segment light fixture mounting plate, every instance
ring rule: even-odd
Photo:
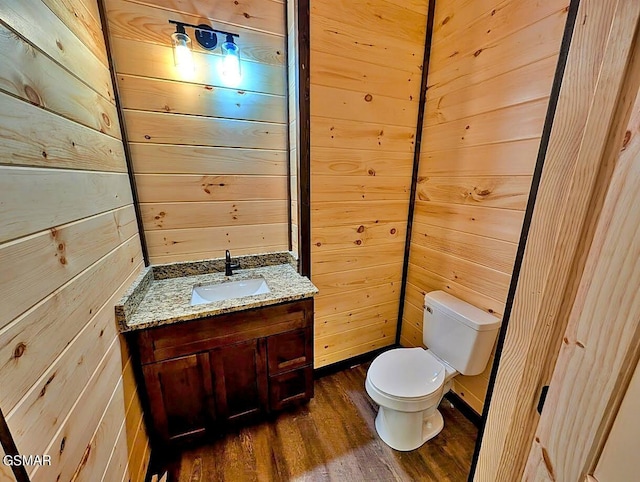
[[[217,36],[213,29],[209,26],[205,24],[200,24],[195,30],[195,37],[197,41],[201,46],[203,48],[207,50],[213,50],[217,45]]]

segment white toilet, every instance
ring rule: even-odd
[[[444,425],[443,418],[437,408],[444,395],[451,389],[453,377],[460,373],[464,375],[476,375],[483,372],[489,359],[500,325],[499,319],[443,291],[426,293],[423,320],[423,343],[430,348],[398,348],[382,353],[372,363],[368,371],[365,386],[368,394],[380,407],[375,422],[376,429],[381,439],[392,448],[401,451],[414,450],[439,433]]]

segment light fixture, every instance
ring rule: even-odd
[[[174,59],[176,67],[183,73],[186,74],[193,72],[193,62],[191,54],[191,41],[185,30],[186,27],[194,29],[196,42],[205,50],[214,50],[218,44],[217,33],[227,36],[225,42],[221,45],[221,49],[223,56],[218,65],[218,70],[224,84],[230,86],[237,86],[241,80],[240,55],[239,49],[234,41],[234,37],[239,37],[239,35],[214,29],[206,24],[196,25],[189,24],[172,20],[168,22],[176,25],[176,32],[172,34],[172,42],[174,50]]]
[[[193,73],[194,69],[191,47],[191,40],[185,31],[183,26],[177,24],[177,31],[171,35],[173,47],[174,61],[176,67],[182,74],[187,75]]]

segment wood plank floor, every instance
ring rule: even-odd
[[[417,450],[410,452],[397,452],[388,447],[377,437],[374,421],[378,406],[367,396],[364,385],[368,363],[321,378],[315,382],[315,397],[309,404],[282,414],[272,420],[241,429],[207,445],[183,451],[175,460],[169,462],[170,481],[188,482],[301,481],[344,481],[348,482],[371,481],[466,481],[470,466],[477,432],[477,428],[445,399],[440,408],[445,420],[445,428],[440,434]]]

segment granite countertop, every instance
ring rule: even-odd
[[[298,263],[289,252],[236,257],[232,262],[239,262],[242,268],[235,270],[233,276],[228,277],[224,276],[224,259],[205,260],[198,262],[176,263],[146,267],[116,306],[116,316],[121,332],[138,330],[237,311],[302,299],[315,295],[318,291],[308,278],[300,275],[294,267]],[[263,276],[271,291],[267,293],[191,306],[192,287],[196,286],[255,278]]]

